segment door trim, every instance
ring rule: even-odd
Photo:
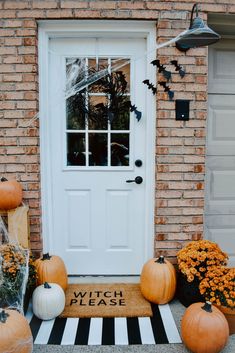
[[[49,114],[48,103],[49,96],[48,91],[49,50],[49,40],[52,38],[80,37],[84,35],[94,37],[94,32],[99,36],[111,37],[140,38],[146,38],[147,53],[146,54],[148,63],[155,59],[156,33],[156,22],[144,21],[139,21],[81,20],[67,20],[50,21],[38,21],[39,27],[39,42],[38,46],[39,58],[39,106],[40,128],[40,153],[41,175],[41,191],[42,225],[43,252],[49,252],[51,248],[51,241],[50,234],[53,234],[53,210],[51,206],[53,203],[51,190],[51,186],[48,182],[51,178],[50,144],[49,143],[50,139],[48,125]],[[146,143],[146,197],[145,204],[147,208],[145,222],[146,226],[145,233],[147,235],[144,252],[146,260],[154,255],[154,220],[155,198],[155,150],[156,128],[156,97],[151,94],[146,94],[146,116],[142,118],[147,120]],[[156,70],[154,66],[149,64],[146,68],[147,77],[151,82],[156,83]]]

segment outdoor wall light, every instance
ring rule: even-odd
[[[188,49],[202,46],[206,46],[212,44],[216,42],[221,38],[220,35],[215,32],[205,24],[203,20],[198,16],[198,4],[194,4],[194,5],[191,12],[191,16],[189,29],[182,33],[181,38],[179,38],[176,42],[176,46],[179,50],[183,51],[187,51]],[[195,9],[196,11],[196,16],[193,20],[193,16]]]

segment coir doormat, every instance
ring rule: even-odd
[[[82,318],[99,317],[103,318],[114,317],[148,317],[152,316],[152,311],[150,303],[142,296],[139,284],[120,283],[106,284],[70,284],[66,292],[66,304],[63,312],[59,317],[68,318]]]

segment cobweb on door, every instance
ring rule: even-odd
[[[0,215],[0,308],[6,308],[15,309],[23,314],[24,298],[28,279],[29,269],[29,250],[21,247],[17,240],[12,239],[9,235],[6,226],[2,217]]]
[[[66,100],[71,102],[74,107],[74,102],[83,111],[86,116],[92,119],[92,113],[94,115],[93,119],[98,118],[98,119],[105,118],[110,122],[122,111],[134,112],[135,116],[138,121],[141,119],[142,114],[130,100],[128,97],[126,89],[127,83],[125,79],[125,75],[122,68],[130,64],[130,59],[125,59],[121,58],[111,60],[109,66],[99,65],[99,61],[96,57],[96,65],[92,66],[89,66],[85,58],[68,58],[66,61],[66,83],[65,96]],[[107,104],[101,103],[92,106],[89,102],[87,93],[90,87],[95,84],[99,87],[99,91],[103,90],[106,94],[107,98]],[[69,103],[68,108],[69,110],[70,105]]]

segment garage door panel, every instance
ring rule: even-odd
[[[211,214],[228,214],[232,213],[235,214],[235,157],[207,157],[207,164],[206,187],[206,196],[205,211],[206,215]]]
[[[230,256],[230,265],[235,266],[235,64],[235,40],[224,39],[209,48],[208,114],[207,125],[207,145],[206,168],[206,180],[205,221],[205,234],[206,238],[214,241]]]
[[[235,58],[235,46],[234,41],[224,39],[224,40],[210,47],[209,56],[209,64],[210,62],[209,71],[209,93],[235,93],[235,64],[234,66]]]
[[[222,250],[229,254],[229,265],[235,267],[235,244],[234,239],[235,233],[235,220],[234,216],[223,216],[225,215],[220,216],[216,215],[217,216],[209,216],[208,219],[206,228],[207,238],[208,239],[215,242],[219,244]],[[234,244],[234,246],[231,246],[231,244]]]
[[[235,102],[234,95],[209,95],[208,118],[208,124],[207,155],[235,155]]]

